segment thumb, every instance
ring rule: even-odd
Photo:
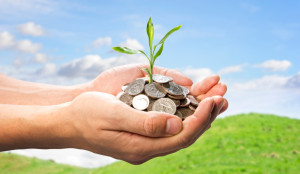
[[[173,135],[175,135],[181,131],[183,126],[180,118],[174,115],[166,114],[167,113],[153,112],[149,112],[139,111],[131,108],[125,107],[127,108],[120,107],[117,112],[119,112],[118,116],[120,117],[120,118],[118,122],[118,128],[123,131],[125,131],[150,137],[163,137]]]

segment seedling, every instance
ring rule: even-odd
[[[171,30],[161,39],[159,43],[153,46],[154,28],[150,17],[147,24],[147,28],[146,29],[149,40],[150,56],[146,56],[148,55],[143,51],[141,50],[137,50],[125,47],[113,47],[114,50],[121,53],[132,54],[137,54],[141,53],[144,55],[145,55],[149,62],[150,66],[150,70],[147,68],[143,68],[142,70],[149,74],[149,83],[152,83],[153,79],[152,81],[153,68],[155,60],[160,56],[163,50],[164,44],[166,39],[174,32],[180,29],[182,25],[180,25],[176,27]],[[159,45],[160,47],[158,51],[156,51],[156,49]]]

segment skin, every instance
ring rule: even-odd
[[[67,87],[54,86],[21,81],[1,75],[0,84],[0,94],[6,95],[0,99],[0,151],[17,149],[34,148],[48,149],[53,148],[80,148],[126,161],[133,164],[140,164],[154,157],[166,155],[187,147],[194,143],[204,132],[208,130],[216,117],[227,109],[228,103],[226,99],[222,97],[227,91],[226,85],[219,83],[220,77],[215,75],[208,77],[202,81],[195,84],[188,78],[177,71],[158,67],[154,67],[154,72],[172,77],[176,83],[187,87],[194,96],[201,102],[193,115],[186,118],[183,122],[176,116],[164,113],[154,112],[145,112],[136,110],[116,99],[115,95],[121,91],[121,86],[145,75],[141,68],[148,65],[128,65],[118,67],[105,71],[92,81],[84,84]]]

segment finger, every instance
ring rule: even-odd
[[[191,86],[193,84],[192,80],[177,70],[171,69],[167,69],[159,67],[157,67],[154,71],[154,73],[156,69],[159,71],[156,71],[160,74],[167,76],[172,77],[174,82],[180,85],[185,86]]]
[[[222,109],[221,109],[219,114],[220,114],[227,110],[227,109],[229,105],[228,101],[225,99],[225,102]]]
[[[211,123],[207,125],[205,129],[205,130],[202,131],[197,138],[197,139],[204,133],[209,129],[211,128],[212,121],[213,122],[216,118],[217,116],[227,109],[228,105],[228,103],[226,99],[223,99],[223,101],[217,101],[217,105],[218,105],[220,106],[217,106],[217,109],[216,108],[215,106],[214,110],[220,110],[219,111],[217,115],[216,113],[216,115],[211,117],[210,122]],[[217,111],[212,111],[215,112]],[[216,100],[215,101],[216,103]]]
[[[190,143],[185,145],[181,147],[184,148],[190,145],[191,142],[192,144],[193,143],[206,131],[211,127],[212,118],[210,117],[209,121],[208,122],[202,129],[203,130],[197,131],[197,130],[193,133],[196,133],[191,139]],[[162,156],[172,153],[173,153],[181,149],[176,148],[161,153],[155,154],[153,156],[153,154],[145,158],[148,160],[155,157]],[[215,103],[214,104],[214,108],[213,106],[212,112],[215,112],[215,110],[219,110],[220,108],[220,103],[222,103],[222,98],[217,96],[212,98],[213,99]],[[185,121],[185,123],[187,119],[188,120],[187,118]]]
[[[210,121],[210,122],[205,129],[205,130],[202,131],[197,138],[198,138],[205,132],[210,128],[212,123],[220,113],[222,113],[223,110],[226,110],[227,106],[228,108],[228,103],[226,99],[224,97],[222,101],[219,97],[215,97],[217,98],[214,98],[215,103],[217,106],[216,108],[215,106],[212,112],[212,115]]]
[[[203,94],[197,96],[197,100],[200,101],[208,97],[211,97],[216,95],[223,96],[224,96],[227,90],[227,88],[226,84],[222,83],[218,83],[218,84],[212,87],[207,93],[203,93]]]
[[[129,135],[122,138],[123,139],[122,147],[125,143],[126,147],[130,147],[126,153],[133,156],[129,161],[139,161],[148,157],[154,156],[158,154],[163,154],[168,153],[179,150],[189,145],[193,139],[194,135],[206,128],[206,127],[210,120],[210,114],[214,107],[214,99],[204,99],[199,105],[195,113],[192,117],[187,118],[184,124],[183,130],[178,134],[174,136],[156,138],[143,136],[136,134],[132,134],[124,132],[123,131],[123,135]],[[117,139],[122,139],[121,137]]]
[[[211,121],[210,119],[211,123],[212,123],[219,114],[221,110],[222,109],[225,102],[225,99],[223,97],[219,96],[213,96],[212,98],[214,99],[215,105],[215,106],[212,112]]]
[[[209,122],[210,120],[210,114],[212,110],[214,107],[214,103],[213,99],[204,99],[199,105],[196,111],[193,116],[188,117],[183,123],[183,128],[181,132],[174,136],[170,137],[159,138],[151,139],[143,139],[141,143],[143,142],[145,148],[149,150],[149,154],[155,152],[158,154],[168,152],[173,150],[177,150],[190,145],[192,143],[193,137],[204,129]]]
[[[174,82],[180,85],[185,86],[191,86],[193,84],[192,80],[177,70],[164,68],[163,67],[155,66],[154,65],[153,74],[159,74],[167,76],[172,77]],[[139,66],[142,67],[139,69],[145,68],[149,68],[149,65],[143,65]],[[142,71],[145,75],[146,75],[146,72]]]
[[[208,77],[207,77],[203,80],[202,81],[195,84],[191,87],[191,94],[195,96],[199,96],[199,95],[207,93],[209,90],[219,82],[220,78],[218,75],[213,75]]]
[[[221,110],[224,103],[224,98],[223,98],[220,96],[212,96],[214,97],[210,97],[214,100],[214,107],[211,112],[211,116],[209,122],[205,128],[206,129],[204,129],[198,133],[193,137],[193,142],[195,142],[208,128],[215,119],[217,116],[220,110]]]
[[[174,115],[164,113],[156,112],[147,112],[136,110],[126,105],[118,106],[113,116],[118,118],[112,118],[114,126],[114,130],[126,131],[129,132],[145,136],[152,137],[162,137],[167,136],[174,135],[181,131],[183,126],[182,127],[182,122],[180,118]]]
[[[174,153],[180,150],[181,149],[177,149],[175,150],[171,150],[166,152],[155,154],[151,154],[147,156],[144,156],[142,160],[138,162],[140,163],[138,164],[141,164],[145,162],[150,160],[151,159],[158,157],[164,156],[169,154]]]

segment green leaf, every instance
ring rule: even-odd
[[[138,51],[146,56],[149,61],[150,61],[149,57],[147,55],[144,51],[140,50],[138,50]]]
[[[149,43],[150,51],[152,51],[152,45],[154,34],[154,29],[151,19],[151,17],[150,17],[147,24],[147,34],[149,39]]]
[[[132,49],[125,47],[112,47],[112,49],[118,52],[123,53],[130,54],[134,54],[141,53],[139,52],[141,51]]]
[[[155,51],[157,46],[158,46],[158,44],[154,46],[153,51],[153,55]]]
[[[151,74],[148,68],[142,68],[142,70],[148,73],[148,74],[150,78]]]
[[[164,43],[163,43],[160,48],[157,52],[154,57],[153,63],[154,63],[157,57],[160,56],[163,50]]]
[[[169,36],[174,32],[180,29],[182,25],[180,25],[176,27],[169,31],[160,41],[156,46],[155,44],[155,47],[159,45],[160,44],[164,43],[165,41],[168,37]]]

